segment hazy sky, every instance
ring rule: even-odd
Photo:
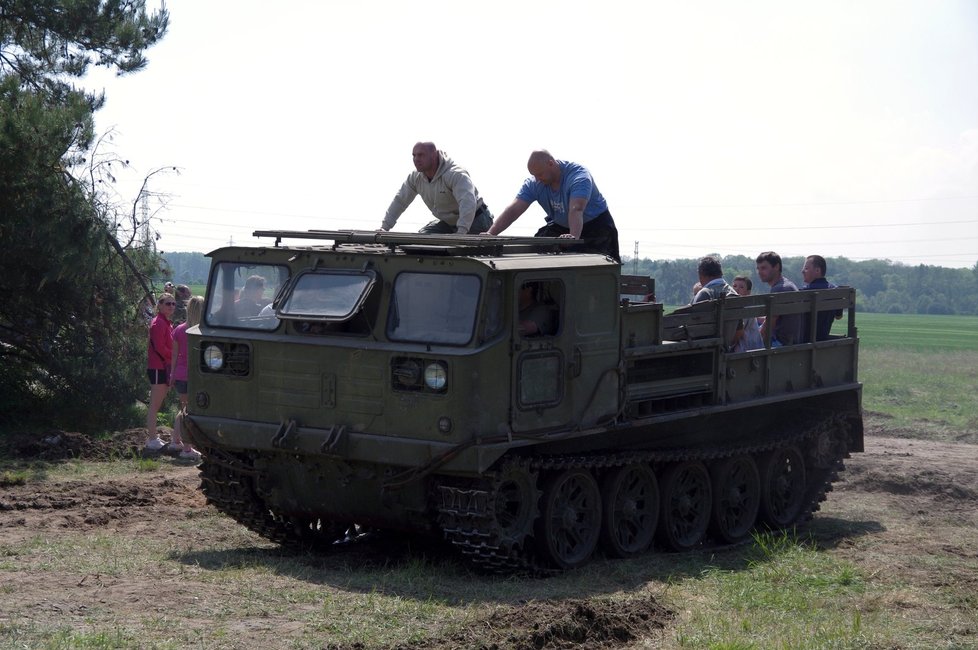
[[[256,229],[377,229],[391,199],[411,169],[412,144],[430,139],[466,168],[496,215],[513,199],[525,177],[529,152],[540,147],[589,167],[619,227],[622,255],[668,259],[716,253],[756,255],[761,250],[968,267],[978,262],[978,1],[768,2],[583,2],[341,1],[281,3],[207,0],[168,0],[172,27],[163,42],[148,52],[149,66],[138,74],[116,79],[93,75],[87,84],[107,92],[107,106],[96,116],[99,131],[115,128],[112,149],[133,166],[119,178],[120,201],[132,202],[142,176],[161,166],[177,166],[181,173],[155,176],[150,189],[170,196],[156,223],[161,251],[208,251],[225,244],[269,244],[250,235]],[[432,218],[418,198],[395,228],[413,232]],[[543,222],[543,211],[534,206],[505,233],[530,236]]]

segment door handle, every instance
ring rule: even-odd
[[[571,379],[580,376],[582,369],[582,356],[580,348],[578,346],[574,346],[572,353],[572,358],[568,364],[568,375]]]

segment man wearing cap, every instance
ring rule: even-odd
[[[380,229],[388,232],[394,226],[400,216],[419,194],[435,218],[418,232],[430,234],[475,234],[485,232],[492,224],[493,218],[466,170],[454,162],[431,142],[419,142],[414,145],[412,155],[416,171],[409,175],[389,206]]]
[[[171,320],[174,325],[181,324],[187,320],[187,304],[192,296],[192,292],[187,285],[182,284],[176,286],[174,296],[177,303]]]
[[[171,295],[175,295],[175,287],[173,283],[168,280],[164,285],[164,290],[163,288],[164,293],[167,293]],[[172,321],[172,313],[171,316],[171,324],[177,324]]]

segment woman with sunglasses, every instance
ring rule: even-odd
[[[151,323],[149,333],[147,373],[151,387],[150,398],[146,419],[147,439],[145,446],[145,452],[157,453],[162,450],[165,444],[158,435],[157,426],[157,415],[172,383],[169,373],[172,357],[172,326],[170,320],[176,306],[175,297],[169,293],[162,293],[157,302],[156,314]]]

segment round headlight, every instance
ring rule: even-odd
[[[212,371],[218,371],[223,367],[224,363],[223,352],[220,346],[212,344],[206,347],[203,354],[205,365]]]
[[[445,366],[437,362],[429,364],[425,369],[424,374],[425,385],[430,389],[440,391],[444,389],[447,383],[447,372]]]

